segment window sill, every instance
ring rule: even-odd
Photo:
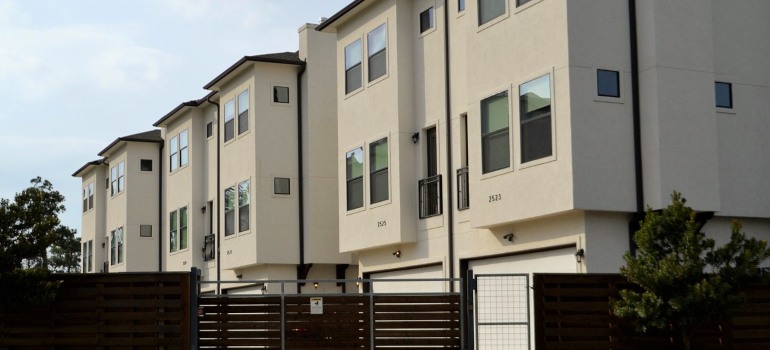
[[[476,32],[479,33],[501,22],[510,17],[510,12],[509,5],[506,4],[506,9],[505,13],[483,24],[479,25],[478,26]]]
[[[385,74],[371,81],[368,81],[366,84],[366,88],[370,88],[375,85],[385,80],[389,77],[389,69]]]
[[[716,112],[719,114],[724,114],[735,115],[738,113],[732,108],[716,107]]]
[[[362,86],[357,89],[350,92],[344,95],[344,99],[347,99],[352,97],[364,90],[363,84]],[[344,92],[344,88],[343,86],[343,90]]]
[[[509,166],[508,167],[497,170],[490,172],[481,174],[480,180],[484,180],[502,175],[512,172],[513,172],[513,167]]]
[[[553,155],[541,158],[524,163],[520,164],[519,169],[521,170],[532,167],[556,161],[556,157],[555,153]],[[553,150],[555,151],[555,147]]]
[[[369,209],[373,209],[391,204],[392,203],[392,199],[389,197],[388,199],[384,200],[374,203],[370,203],[368,206]]]
[[[169,172],[169,176],[171,176],[175,174],[180,172],[185,169],[189,166],[189,162],[183,166],[177,168],[172,171]]]
[[[618,97],[602,96],[596,95],[594,98],[594,102],[607,103],[619,104],[623,104],[625,103],[623,98],[622,97]]]

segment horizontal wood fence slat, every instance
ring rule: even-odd
[[[681,340],[677,332],[670,330],[653,330],[644,334],[637,333],[629,322],[615,317],[611,309],[611,303],[618,299],[620,290],[635,287],[618,274],[595,275],[581,274],[535,274],[533,278],[535,318],[535,349],[618,349],[633,350],[642,349],[671,350],[681,348]],[[731,349],[739,350],[770,349],[770,283],[749,286],[743,291],[747,302],[733,313],[731,319],[702,325],[692,337],[692,349],[716,350]]]
[[[190,273],[144,273],[140,274],[52,274],[52,280],[61,282],[55,302],[49,307],[23,308],[0,311],[0,349],[81,349],[85,348],[118,349],[126,348],[139,349],[155,349],[162,347],[169,349],[190,349]]]

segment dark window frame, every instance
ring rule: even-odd
[[[732,84],[728,82],[716,81],[715,84],[715,106],[718,108],[733,109],[734,103]],[[720,86],[727,88],[727,90],[722,90],[727,93],[727,104],[720,104]]]
[[[289,104],[290,102],[290,91],[289,87],[283,86],[279,86],[275,85],[277,86],[273,86],[273,103]],[[285,94],[281,94],[281,91],[284,91],[285,89]],[[285,99],[282,99],[283,95],[285,95]]]
[[[140,159],[140,171],[152,171],[153,165],[152,159]]]
[[[290,195],[291,193],[291,189],[290,178],[276,177],[274,179],[274,194],[279,195]],[[282,181],[285,181],[285,185],[286,191],[282,191],[283,186]]]
[[[419,16],[419,20],[420,32],[422,34],[434,28],[435,26],[435,18],[434,7],[432,6],[427,9],[421,12]]]
[[[619,71],[610,70],[602,69],[596,69],[597,89],[597,95],[603,97],[621,98],[620,83],[620,75]],[[613,81],[608,79],[612,79],[614,78],[614,82],[613,86],[605,85],[604,86],[603,82],[613,83]],[[609,90],[605,89],[609,88]]]

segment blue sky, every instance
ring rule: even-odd
[[[152,124],[181,102],[199,98],[207,93],[201,87],[244,55],[298,50],[297,29],[304,23],[317,23],[320,16],[329,17],[348,4],[350,0],[83,0],[0,0],[0,198],[12,199],[15,193],[28,186],[30,178],[40,176],[52,182],[55,188],[66,196],[67,211],[61,218],[63,224],[80,231],[80,180],[70,175],[86,162],[98,159],[97,153],[118,137],[153,129]]]

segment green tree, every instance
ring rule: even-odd
[[[37,177],[31,180],[31,186],[16,194],[14,200],[0,199],[0,272],[8,272],[17,269],[30,269],[37,268],[52,271],[70,272],[77,271],[80,251],[79,244],[75,236],[75,230],[70,229],[60,223],[59,214],[63,213],[65,209],[63,203],[65,197],[55,190],[49,181]]]
[[[635,256],[628,252],[624,256],[626,263],[621,269],[621,273],[631,282],[641,286],[641,291],[623,290],[613,308],[617,316],[629,319],[643,332],[650,328],[664,329],[672,325],[679,331],[684,349],[689,350],[692,332],[698,325],[729,315],[730,311],[741,303],[742,299],[737,290],[760,279],[759,264],[770,256],[767,242],[745,237],[738,222],[733,223],[730,241],[725,245],[717,248],[713,239],[707,238],[701,230],[703,224],[697,221],[694,210],[685,205],[686,201],[679,193],[674,192],[671,197],[673,203],[659,213],[648,209],[635,238],[638,249]]]

